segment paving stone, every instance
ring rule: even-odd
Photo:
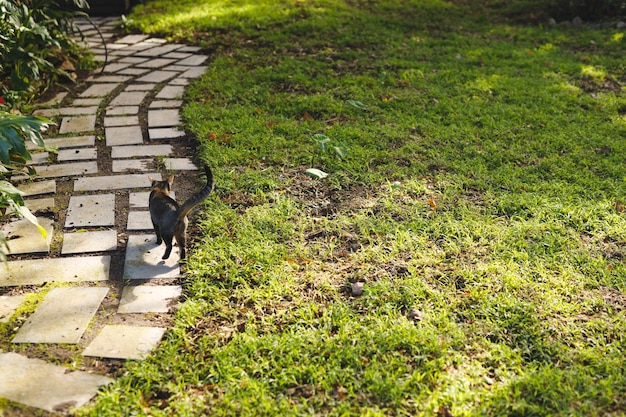
[[[9,322],[11,317],[23,302],[25,301],[26,297],[25,295],[19,295],[15,296],[0,296],[0,323],[4,323]]]
[[[117,72],[117,73],[122,75],[137,76],[145,74],[151,71],[150,70],[149,68],[127,68],[122,70]]]
[[[48,117],[54,117],[62,115],[66,116],[79,115],[88,115],[97,113],[98,107],[96,106],[90,106],[88,107],[67,107],[47,109],[40,109],[33,112],[33,115],[37,116]]]
[[[181,296],[182,292],[181,286],[163,286],[140,285],[136,286],[128,286],[123,289],[118,309],[118,313],[167,313],[171,302],[176,300]]]
[[[208,56],[204,55],[200,55],[196,54],[189,57],[180,61],[177,63],[178,65],[193,66],[199,66],[205,63],[205,62],[208,58]]]
[[[112,171],[117,172],[150,171],[154,170],[154,164],[153,160],[149,159],[116,159],[112,161]]]
[[[166,85],[156,96],[157,99],[181,99],[184,93],[185,86],[176,86]]]
[[[132,231],[140,231],[153,230],[153,226],[151,220],[149,211],[132,211],[128,213],[127,230]]]
[[[130,235],[127,246],[123,279],[144,279],[167,278],[176,278],[180,275],[178,247],[175,245],[168,260],[161,260],[165,250],[165,245],[156,245],[156,237],[152,234],[150,235]]]
[[[171,52],[169,53],[164,55],[163,58],[178,59],[184,59],[189,57],[193,55],[192,54],[187,52]]]
[[[99,83],[92,85],[88,88],[82,93],[78,96],[85,98],[86,97],[104,97],[111,93],[115,89],[121,84],[117,83]]]
[[[87,80],[88,82],[103,83],[123,83],[131,79],[132,78],[128,76],[112,75],[105,75],[101,76],[90,76]]]
[[[173,170],[178,171],[185,170],[194,171],[199,169],[189,158],[164,158],[163,164],[167,170]]]
[[[34,214],[39,211],[49,211],[55,209],[55,202],[54,198],[41,198],[37,199],[29,199],[25,200],[26,207]]]
[[[138,116],[108,116],[104,118],[104,127],[122,126],[126,126],[139,125],[139,121]]]
[[[74,186],[75,191],[79,192],[84,191],[113,190],[118,189],[145,188],[150,187],[151,183],[147,176],[149,176],[158,180],[161,180],[161,173],[154,173],[138,174],[115,175],[109,176],[87,177],[77,179]]]
[[[164,71],[178,72],[178,73],[182,72],[187,71],[190,67],[179,65],[173,64],[162,68],[160,68]]]
[[[143,143],[143,135],[139,124],[134,126],[109,127],[105,128],[106,146],[129,145],[134,145]]]
[[[182,47],[184,45],[176,44],[166,44],[154,47],[137,53],[138,56],[159,57]]]
[[[137,67],[144,68],[158,68],[171,64],[176,61],[174,60],[176,59],[156,58],[158,59],[150,59],[142,63],[136,65]]]
[[[4,234],[8,241],[10,254],[20,254],[43,253],[48,253],[53,234],[53,220],[41,217],[37,219],[39,224],[46,232],[46,237],[42,236],[40,231],[36,226],[26,219],[21,219],[9,222],[2,226],[1,230]]]
[[[144,192],[133,192],[129,193],[129,208],[148,208],[149,204],[149,197],[150,191]],[[174,190],[170,194],[171,198],[176,199]]]
[[[34,312],[22,326],[11,343],[69,343],[74,344],[78,343],[109,289],[108,287],[73,287],[69,288],[52,288],[46,295]]]
[[[156,110],[152,109],[148,111],[148,123],[149,127],[165,127],[176,126],[180,124],[180,113],[179,109],[170,109]]]
[[[91,135],[87,135],[86,136],[64,137],[47,139],[43,139],[47,147],[65,148],[95,146],[95,136]],[[36,146],[27,146],[31,150],[36,149]]]
[[[24,192],[24,197],[28,197],[53,193],[56,193],[56,182],[53,180],[48,180],[46,181],[41,181],[28,183],[24,183],[19,185],[19,189]]]
[[[147,92],[137,91],[124,91],[119,94],[111,101],[110,105],[116,106],[140,105],[146,96]]]
[[[65,414],[72,409],[81,407],[97,394],[100,387],[114,381],[109,378],[80,371],[71,371],[65,367],[51,364],[39,359],[32,359],[16,353],[0,353],[0,377],[0,396],[21,404],[45,410],[56,415]]]
[[[189,79],[185,78],[176,78],[174,79],[169,81],[169,84],[172,85],[181,85],[185,86],[189,84]]]
[[[198,78],[203,75],[208,67],[204,66],[201,66],[197,67],[193,67],[181,74],[180,73],[180,77],[185,78]]]
[[[126,87],[124,91],[149,91],[155,88],[156,84],[150,83],[143,83],[139,84],[130,84]]]
[[[95,130],[96,117],[94,113],[94,115],[83,116],[65,117],[62,120],[59,132],[61,134],[76,132],[86,132]]]
[[[153,128],[148,130],[150,140],[158,140],[171,139],[181,137],[185,135],[184,131],[177,128]]]
[[[69,205],[67,211],[65,226],[66,228],[77,227],[113,226],[115,219],[115,194],[99,194],[97,195],[83,195],[70,197]]]
[[[192,46],[184,46],[178,49],[179,52],[186,52],[195,53],[200,51],[201,49],[200,47]]]
[[[127,158],[147,156],[165,156],[170,155],[173,151],[171,145],[165,145],[143,145],[121,146],[113,146],[111,153],[112,158]]]
[[[117,62],[115,63],[110,63],[105,66],[103,72],[106,73],[115,73],[126,68],[130,66],[132,64],[124,63]],[[109,51],[109,53],[113,55],[120,54],[126,54],[125,52],[117,53],[113,51]]]
[[[71,233],[64,233],[63,240],[62,254],[70,254],[96,252],[117,250],[117,234],[115,230],[104,230],[102,231],[82,231]]]
[[[169,71],[153,71],[135,80],[139,82],[158,83],[165,81],[177,75],[176,73]],[[185,78],[191,78],[190,76]]]
[[[68,92],[59,92],[51,99],[45,102],[38,103],[38,107],[56,106],[63,101],[63,100],[68,94]]]
[[[107,107],[106,114],[108,116],[116,116],[137,115],[139,112],[139,106],[111,106]]]
[[[150,37],[148,36],[150,35],[136,34],[131,34],[117,40],[118,43],[129,44],[134,44],[142,41]]]
[[[87,162],[76,162],[52,165],[44,166],[39,166],[36,168],[37,176],[44,178],[48,178],[72,176],[80,176],[86,174],[90,174],[97,173],[97,161],[89,161]]]
[[[73,100],[72,105],[73,106],[97,106],[101,103],[101,99],[99,98],[78,98]]]
[[[173,100],[167,99],[165,100],[155,100],[150,103],[149,107],[150,109],[159,108],[179,108],[182,106],[183,102],[182,100]]]
[[[166,328],[117,325],[107,325],[102,330],[85,350],[81,353],[86,356],[135,360],[140,360],[145,359],[158,344],[165,332]]]
[[[11,286],[40,285],[46,282],[80,282],[103,281],[108,279],[110,264],[110,256],[97,256],[92,257],[52,258],[9,261],[4,267],[0,268],[0,286]]]
[[[50,163],[49,154],[48,152],[38,152],[36,153],[31,153],[31,158],[32,158],[30,162],[27,163],[30,165],[37,165]]]
[[[139,64],[147,61],[151,58],[140,57],[130,56],[128,57],[120,58],[118,62],[120,62],[132,64]]]
[[[58,161],[64,161],[87,160],[92,160],[97,159],[97,152],[96,148],[80,148],[78,149],[69,149],[59,150],[57,156]]]

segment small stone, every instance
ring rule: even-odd
[[[351,284],[351,289],[353,297],[354,296],[360,296],[363,294],[364,290],[364,283],[362,282],[356,282]]]
[[[409,313],[409,318],[415,321],[419,321],[423,320],[424,316],[423,312],[415,308],[413,308]]]

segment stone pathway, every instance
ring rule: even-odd
[[[147,209],[149,177],[161,178],[159,171],[196,171],[198,167],[185,155],[175,155],[175,144],[186,136],[179,126],[183,91],[189,81],[204,74],[207,57],[196,48],[142,35],[130,35],[115,39],[117,18],[94,18],[107,44],[108,61],[101,73],[99,69],[88,78],[86,87],[76,95],[59,95],[51,105],[33,113],[57,121],[59,134],[46,140],[47,145],[58,147],[58,154],[34,153],[33,161],[39,177],[20,186],[26,193],[26,205],[35,213],[44,213],[37,218],[48,235],[44,240],[36,227],[24,220],[16,220],[4,225],[2,230],[9,240],[11,255],[7,266],[0,270],[0,322],[16,321],[7,352],[0,350],[0,396],[13,402],[57,413],[67,413],[89,401],[101,386],[112,382],[97,365],[103,357],[112,360],[142,360],[157,346],[165,331],[164,325],[182,292],[176,281],[180,276],[177,248],[166,262],[161,260],[164,247],[157,248]],[[30,353],[67,345],[75,346],[84,358],[82,364],[62,366],[34,358]],[[105,61],[102,39],[93,26],[85,20],[77,23],[97,59]],[[21,322],[19,309],[27,304],[36,302],[34,310]]]

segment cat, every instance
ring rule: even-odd
[[[205,165],[206,182],[206,186],[199,192],[187,200],[184,204],[180,205],[172,198],[169,196],[173,181],[174,176],[170,175],[166,180],[160,181],[155,180],[149,177],[152,182],[149,198],[149,210],[152,222],[159,246],[164,241],[166,245],[166,249],[162,259],[168,259],[172,250],[173,237],[177,241],[179,248],[181,260],[185,259],[186,233],[188,222],[187,214],[197,205],[209,196],[214,186],[212,173],[209,167]]]

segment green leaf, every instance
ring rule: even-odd
[[[348,100],[345,102],[351,106],[361,110],[367,110],[367,108],[364,103],[354,100]]]
[[[31,213],[29,209],[25,206],[16,205],[15,208],[17,213],[29,221],[33,224],[38,228],[41,235],[45,240],[47,236],[47,233],[45,229],[40,225],[39,224],[37,218]]]
[[[315,168],[310,168],[306,170],[305,173],[311,177],[315,178],[320,179],[326,178],[328,175],[327,173]]]
[[[347,147],[344,145],[335,145],[337,146],[333,146],[333,151],[334,149],[335,154],[339,159],[343,160],[347,155]]]

